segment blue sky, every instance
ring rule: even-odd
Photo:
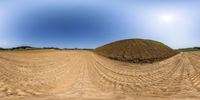
[[[173,48],[183,48],[187,47],[200,46],[200,1],[198,0],[21,0],[19,1],[3,0],[0,3],[0,47],[11,47],[23,45],[27,45],[39,47],[46,47],[51,46],[63,48],[95,48],[106,43],[118,40],[130,38],[142,38],[156,40],[164,43]]]

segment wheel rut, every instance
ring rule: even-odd
[[[90,51],[58,51],[46,51],[41,53],[32,51],[36,55],[30,55],[27,53],[18,53],[12,52],[4,53],[0,52],[0,98],[18,96],[44,96],[67,97],[95,98],[112,98],[133,97],[138,96],[142,97],[144,96],[148,97],[152,96],[159,97],[199,97],[200,93],[200,61],[199,52],[191,53],[181,53],[171,58],[167,59],[163,61],[150,64],[134,64],[117,61],[112,60],[98,55]]]

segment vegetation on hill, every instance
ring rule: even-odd
[[[194,47],[190,48],[184,48],[178,49],[175,51],[182,52],[195,51],[200,51],[200,47]]]
[[[12,50],[27,50],[40,49],[40,48],[33,47],[29,46],[18,46],[20,47],[14,47],[9,49]]]

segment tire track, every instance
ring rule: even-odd
[[[92,52],[88,51],[31,51],[23,53],[21,52],[4,53],[0,52],[0,98],[6,97],[21,96],[44,96],[67,97],[94,98],[113,98],[143,96],[170,97],[199,97],[200,89],[200,57],[198,56],[200,53],[181,53],[175,56],[164,61],[159,62],[151,64],[135,64],[125,63],[108,59],[101,56],[97,55]],[[28,53],[36,53],[31,55]]]

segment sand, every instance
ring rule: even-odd
[[[162,61],[151,64],[134,64],[112,60],[96,54],[90,51],[72,50],[28,50],[26,51],[0,51],[0,100],[70,100],[198,100],[200,96],[200,52],[188,52],[180,53],[173,57]]]

